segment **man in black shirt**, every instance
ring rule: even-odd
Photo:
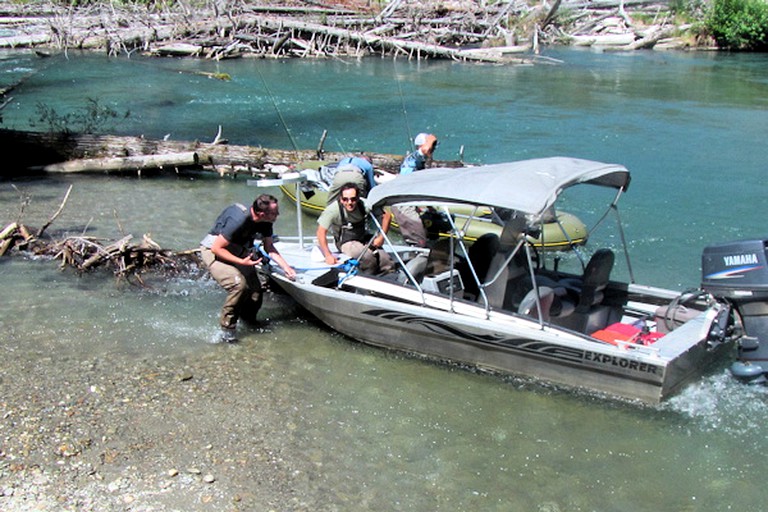
[[[212,277],[229,293],[221,310],[220,322],[223,341],[232,342],[236,341],[235,331],[238,320],[241,316],[249,320],[255,320],[257,313],[261,306],[263,290],[255,268],[262,261],[261,257],[251,258],[254,241],[261,237],[263,250],[281,267],[287,277],[291,279],[295,278],[295,271],[278,252],[273,243],[273,224],[279,215],[278,202],[274,196],[263,194],[256,198],[250,207],[237,203],[229,206],[220,214],[210,232],[201,242],[201,256]]]

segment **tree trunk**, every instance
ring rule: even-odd
[[[294,166],[304,161],[319,160],[335,162],[351,153],[325,152],[322,147],[322,141],[316,150],[289,150],[193,141],[179,141],[155,140],[139,137],[84,134],[55,134],[6,130],[0,130],[0,150],[15,156],[20,165],[3,167],[0,172],[8,175],[11,169],[23,169],[24,173],[37,172],[134,172],[151,169],[174,168],[194,168],[218,172],[220,174],[274,175],[270,169],[276,166]],[[397,172],[404,155],[367,153],[376,168],[392,172]],[[455,167],[462,164],[457,161],[434,161],[435,166]]]
[[[194,152],[186,152],[182,153],[173,153],[158,155],[147,155],[109,158],[83,159],[74,160],[47,165],[42,170],[51,173],[101,172],[114,172],[137,171],[148,169],[155,169],[187,167],[198,165],[199,159],[198,154]]]

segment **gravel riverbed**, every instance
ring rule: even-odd
[[[284,413],[290,406],[277,384],[274,389],[254,388],[248,383],[266,380],[253,374],[271,371],[269,360],[259,353],[258,343],[212,345],[203,356],[157,356],[141,359],[119,355],[101,355],[79,360],[31,350],[19,355],[7,346],[0,378],[0,511],[107,510],[127,511],[254,510],[324,510],[322,503],[339,502],[331,496],[321,496],[320,468],[291,450],[292,425]]]

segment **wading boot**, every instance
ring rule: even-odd
[[[220,341],[224,343],[236,343],[238,340],[236,334],[236,330],[234,327],[230,328],[226,328],[222,327],[220,337]]]

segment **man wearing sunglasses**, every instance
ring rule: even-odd
[[[358,260],[360,264],[360,272],[374,274],[385,274],[390,272],[395,268],[390,256],[381,248],[384,242],[384,236],[380,233],[371,240],[367,227],[367,210],[363,203],[358,186],[352,183],[347,183],[341,187],[338,200],[328,205],[318,219],[318,226],[316,234],[318,245],[328,265],[337,265],[338,260],[329,247],[327,240],[328,231],[332,233],[337,249],[347,256]],[[384,212],[381,219],[382,230],[386,233],[389,227],[392,215],[388,212]]]

